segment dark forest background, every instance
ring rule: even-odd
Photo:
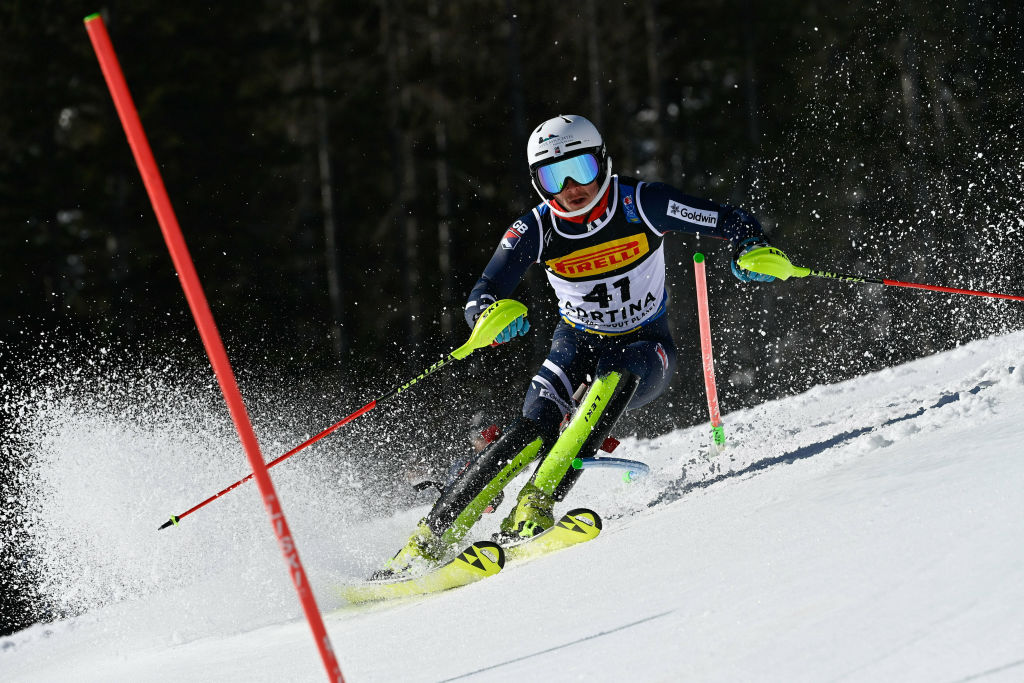
[[[507,225],[539,201],[529,185],[525,159],[526,134],[558,112],[584,114],[603,130],[616,170],[753,211],[795,263],[833,271],[1024,294],[1021,143],[1024,52],[1021,3],[992,0],[866,2],[720,0],[607,2],[420,1],[203,3],[2,1],[0,9],[0,363],[7,425],[18,420],[9,397],[32,391],[38,358],[57,355],[83,367],[105,348],[126,362],[171,360],[215,395],[205,357],[81,19],[99,9],[103,14],[226,345],[256,419],[281,402],[299,406],[295,432],[312,434],[411,376],[466,339],[461,307]],[[692,253],[706,253],[720,398],[725,412],[890,365],[1024,325],[1019,303],[814,280],[741,286],[729,273],[725,244],[677,236],[668,241],[671,317],[680,351],[679,374],[668,396],[622,426],[622,431],[650,435],[706,420],[693,295]],[[500,422],[514,415],[556,320],[555,304],[538,269],[517,294],[531,308],[532,334],[524,340],[483,352],[415,390],[381,420],[406,457],[440,467],[474,410]]]

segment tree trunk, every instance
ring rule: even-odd
[[[450,227],[451,197],[448,160],[446,115],[440,93],[435,96],[435,171],[437,186],[437,228],[438,246],[437,261],[440,281],[441,331],[446,338],[450,337],[454,327],[457,311],[461,311],[461,307],[456,307],[453,289],[451,231]],[[441,32],[438,27],[438,0],[431,0],[428,6],[432,29],[430,33],[431,49],[431,61],[434,73],[441,73]]]
[[[655,5],[657,0],[648,0],[645,5],[646,61],[649,85],[648,96],[648,105],[655,111],[654,134],[655,147],[651,161],[651,180],[666,180],[663,176],[665,165],[664,156],[668,150],[665,141],[665,109],[663,104],[661,78],[659,66],[659,50],[660,44],[656,17],[657,11]]]
[[[506,0],[506,13],[509,26],[507,45],[507,62],[509,74],[509,97],[512,116],[512,128],[506,144],[507,153],[511,159],[521,159],[528,135],[533,128],[527,127],[540,122],[527,122],[522,77],[523,64],[520,44],[521,40],[520,22],[514,0]],[[533,191],[525,173],[511,173],[510,196],[517,197],[510,210],[517,210],[521,196],[533,197]]]
[[[601,82],[601,72],[598,45],[597,41],[599,33],[595,0],[586,0],[586,22],[588,66],[590,85],[591,115],[589,118],[600,131],[603,126],[603,110]]]
[[[756,11],[758,6],[750,0],[744,0],[744,10],[748,28],[743,37],[744,63],[744,77],[747,111],[747,133],[749,145],[743,177],[745,182],[741,192],[745,195],[749,194],[755,181],[754,162],[759,150],[760,132],[757,90],[757,75],[756,71],[757,55],[757,40],[758,36]]]
[[[394,262],[398,264],[402,301],[396,301],[396,315],[403,320],[405,329],[405,346],[414,349],[419,346],[422,336],[420,312],[417,221],[413,204],[416,197],[416,173],[412,149],[412,134],[408,131],[404,113],[408,110],[409,90],[404,86],[404,69],[408,45],[401,11],[393,12],[388,0],[380,0],[381,48],[385,63],[387,116],[391,139],[393,175],[392,197],[396,206],[389,220],[394,226],[394,234],[401,238],[386,240],[393,249]],[[418,361],[413,353],[404,353],[409,367],[415,367]]]
[[[404,115],[412,110],[411,93],[410,87],[402,87],[398,100],[398,118],[401,127],[399,131],[401,180],[399,192],[400,202],[400,222],[404,236],[403,264],[407,327],[407,341],[412,349],[419,350],[423,337],[423,325],[419,252],[420,241],[418,215],[418,181],[414,145],[414,132],[410,130],[409,117]],[[399,11],[396,23],[396,49],[398,56],[397,66],[400,73],[405,74],[409,48],[403,14]],[[411,368],[417,366],[419,359],[413,354],[407,354]]]
[[[337,247],[337,223],[333,198],[333,181],[330,156],[330,144],[327,105],[324,90],[324,80],[320,40],[320,0],[309,0],[308,26],[310,46],[310,63],[314,96],[314,110],[320,182],[320,195],[324,234],[326,276],[330,303],[329,330],[335,359],[341,364],[347,351],[347,336],[344,329],[343,299]]]

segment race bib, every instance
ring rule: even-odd
[[[648,253],[647,236],[641,234],[585,250],[546,262],[548,279],[559,299],[560,312],[569,322],[601,332],[612,333],[631,331],[659,313],[664,305],[665,279],[664,251],[661,245],[647,258],[633,267],[628,265]],[[607,274],[606,278],[592,278],[596,274]],[[586,281],[575,279],[590,276]]]

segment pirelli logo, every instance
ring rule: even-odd
[[[555,273],[565,278],[576,278],[590,276],[616,270],[640,259],[650,251],[646,234],[642,233],[573,252],[562,257],[545,261],[546,265]]]

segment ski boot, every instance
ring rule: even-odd
[[[418,570],[431,568],[439,564],[444,554],[444,547],[425,523],[421,521],[416,530],[404,546],[398,551],[394,557],[386,562],[384,567],[376,571],[370,576],[370,580],[387,580],[414,573]]]
[[[527,483],[517,496],[517,504],[510,514],[502,521],[500,531],[493,535],[493,540],[500,543],[508,543],[533,537],[550,528],[554,523],[553,510],[554,498],[531,483]]]

